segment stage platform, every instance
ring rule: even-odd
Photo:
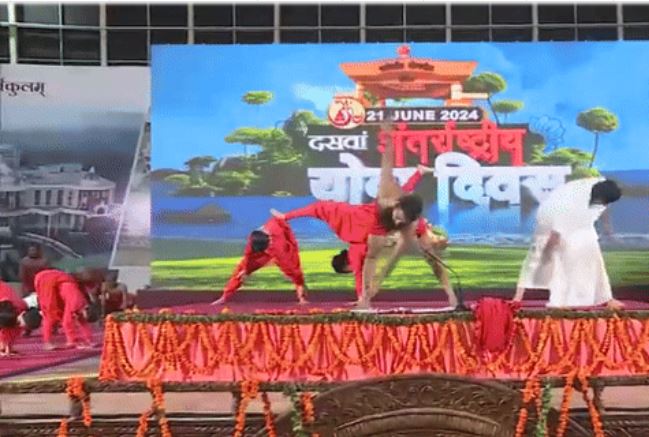
[[[483,350],[477,339],[478,324],[471,312],[437,312],[445,303],[415,301],[377,302],[375,308],[383,310],[431,307],[431,314],[357,314],[339,302],[300,306],[293,302],[259,303],[234,301],[222,308],[203,304],[182,306],[160,312],[156,310],[117,314],[107,319],[100,373],[100,378],[106,381],[133,381],[158,378],[164,381],[189,382],[213,381],[226,382],[253,380],[264,382],[283,381],[348,381],[396,374],[441,373],[482,378],[523,379],[530,375],[564,376],[577,369],[587,369],[590,375],[613,376],[649,374],[649,303],[627,300],[627,310],[617,313],[600,308],[573,310],[546,310],[543,301],[527,301],[512,321],[511,337],[504,352],[494,353]]]

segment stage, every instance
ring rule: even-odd
[[[404,301],[377,301],[375,309],[391,314],[354,313],[346,304],[319,302],[304,306],[284,302],[256,303],[234,301],[223,307],[200,304],[181,306],[168,310],[152,310],[115,314],[107,319],[99,379],[107,381],[132,381],[156,378],[163,381],[190,382],[210,381],[225,382],[252,380],[263,382],[290,381],[349,381],[397,374],[440,373],[481,378],[524,379],[530,375],[565,376],[578,369],[600,376],[625,376],[649,373],[649,303],[626,301],[627,309],[617,314],[601,308],[574,310],[546,310],[543,301],[526,301],[513,318],[511,333],[502,352],[493,353],[483,349],[477,338],[478,324],[472,312],[439,311],[445,304],[441,302]],[[430,314],[412,314],[407,311],[427,307],[431,309]]]

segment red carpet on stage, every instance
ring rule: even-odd
[[[39,331],[35,331],[28,339],[23,337],[19,338],[14,348],[18,355],[7,357],[0,357],[0,378],[5,378],[42,370],[52,367],[99,355],[101,352],[100,348],[96,348],[88,350],[81,350],[73,349],[65,350],[45,351],[42,346],[42,339]],[[93,335],[93,341],[98,344],[102,343],[103,331],[95,327]],[[64,340],[62,335],[57,335],[53,340],[59,344],[64,344]]]
[[[158,378],[164,381],[293,381],[354,380],[393,374],[429,372],[478,377],[521,378],[533,373],[551,376],[565,375],[577,368],[588,369],[592,375],[629,375],[649,373],[649,304],[627,301],[627,310],[616,315],[602,308],[546,312],[542,302],[526,302],[522,312],[515,317],[512,338],[504,352],[496,354],[481,351],[476,338],[477,324],[470,313],[395,314],[391,315],[350,314],[348,306],[316,304],[306,307],[264,304],[263,308],[230,304],[224,314],[221,308],[204,305],[180,307],[158,314],[154,311],[119,314],[107,320],[100,375],[103,380],[139,380]],[[377,302],[378,309],[422,308],[422,302]],[[267,314],[249,314],[255,310]]]

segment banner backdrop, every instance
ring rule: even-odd
[[[609,211],[615,236],[602,240],[613,285],[649,284],[646,261],[649,247],[649,171],[646,62],[637,54],[649,48],[646,42],[617,42],[613,43],[420,44],[233,46],[156,46],[152,65],[152,191],[153,283],[154,287],[221,289],[240,257],[247,235],[267,221],[271,207],[285,212],[319,199],[359,203],[371,202],[376,194],[380,159],[388,134],[395,145],[396,177],[405,182],[419,164],[436,168],[435,176],[427,176],[416,191],[425,198],[425,217],[448,230],[452,244],[446,255],[448,263],[460,273],[465,287],[514,287],[533,229],[536,209],[552,190],[570,180],[600,174],[617,180],[626,194]],[[344,247],[324,224],[307,218],[290,222],[299,240],[307,285],[315,289],[352,289],[353,277],[335,274],[330,267],[330,257]],[[387,288],[431,288],[437,286],[428,266],[414,254],[402,262],[385,284]],[[262,270],[247,281],[250,289],[291,289],[290,283],[275,268]],[[381,123],[389,120],[395,128],[391,133],[381,131]]]
[[[104,267],[108,265],[123,210],[122,205],[133,168],[134,159],[150,98],[149,68],[117,68],[4,65],[0,67],[0,253],[3,279],[16,280],[19,259],[30,243],[40,243],[45,250],[45,254],[56,266],[68,269],[85,264]]]

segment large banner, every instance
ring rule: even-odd
[[[63,269],[74,269],[82,265],[108,267],[124,211],[123,204],[134,167],[134,159],[140,138],[143,134],[150,97],[150,69],[131,67],[118,68],[5,65],[0,68],[0,253],[3,280],[16,281],[19,261],[31,243],[39,244],[52,264]],[[141,214],[149,214],[146,208]]]
[[[425,200],[425,217],[447,230],[452,244],[445,257],[461,276],[464,286],[513,288],[530,240],[538,205],[557,187],[572,179],[601,175],[617,180],[624,190],[624,198],[609,209],[614,235],[602,240],[612,281],[617,286],[649,283],[647,260],[649,245],[649,170],[646,60],[637,54],[649,49],[649,44],[632,42],[607,43],[418,44],[239,46],[167,46],[155,48],[152,69],[152,191],[153,285],[158,288],[221,289],[239,260],[248,234],[268,220],[271,207],[283,212],[323,199],[357,204],[371,202],[376,194],[381,155],[388,139],[395,143],[395,176],[404,183],[420,164],[435,168],[435,176],[427,176],[416,190]],[[301,247],[301,258],[308,286],[314,289],[352,289],[353,277],[335,274],[330,266],[330,257],[344,247],[325,224],[308,218],[291,221]],[[438,286],[427,264],[415,255],[404,260],[385,284],[386,288],[432,288]],[[246,286],[257,289],[291,289],[291,285],[275,268],[267,268],[249,278]],[[395,129],[382,132],[385,121]]]

